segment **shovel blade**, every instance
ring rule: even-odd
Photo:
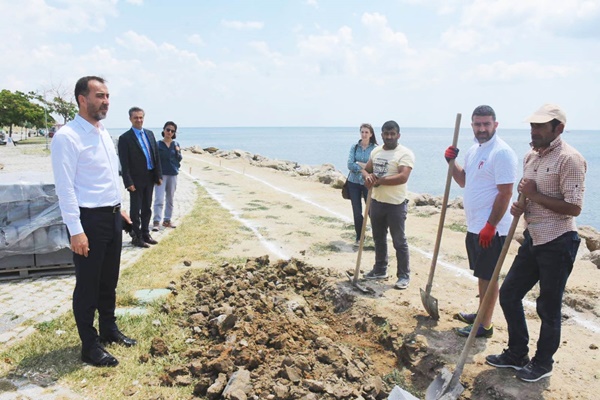
[[[419,400],[418,398],[414,396],[410,393],[396,385],[390,393],[387,399],[388,400]]]
[[[346,275],[348,278],[352,286],[363,293],[373,295],[375,294],[375,292],[372,288],[368,287],[364,287],[357,282],[356,283],[353,275],[350,271],[346,271]]]
[[[439,320],[438,304],[438,300],[422,289],[420,289],[421,299],[424,307],[427,312],[430,316],[436,320]]]
[[[427,389],[426,393],[425,400],[455,400],[464,390],[464,388],[457,379],[454,384],[451,385],[453,374],[444,367]]]

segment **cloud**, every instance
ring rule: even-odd
[[[131,53],[143,56],[146,53],[151,53],[156,57],[154,61],[166,61],[169,66],[176,66],[181,67],[178,62],[192,63],[198,67],[210,69],[216,67],[212,61],[200,60],[197,54],[188,50],[181,49],[174,45],[166,42],[158,44],[146,36],[142,35],[130,30],[115,39],[118,45],[126,49]]]
[[[0,15],[11,16],[10,24],[0,23],[0,33],[2,37],[13,36],[14,32],[5,31],[4,26],[11,26],[32,27],[23,30],[22,36],[36,36],[43,32],[61,32],[76,33],[84,31],[101,32],[106,28],[107,18],[117,16],[117,0],[90,0],[83,2],[76,0],[64,0],[60,2],[49,2],[42,0],[24,0],[19,2],[13,1],[0,1]],[[34,32],[27,32],[29,30]]]
[[[126,0],[126,2],[134,5],[143,5],[143,1],[145,0]]]
[[[241,21],[236,21],[222,20],[221,23],[222,26],[228,28],[238,30],[249,30],[262,29],[264,26],[264,22],[250,21],[245,22]]]
[[[283,56],[279,53],[271,51],[268,44],[263,41],[254,41],[249,43],[249,46],[254,49],[258,53],[266,57],[270,61],[277,66],[281,66],[284,65]]]
[[[130,30],[124,33],[121,37],[117,37],[116,40],[117,44],[129,50],[137,52],[157,51],[158,47],[156,43],[144,35],[142,35]]]
[[[205,43],[201,36],[197,34],[193,34],[189,36],[188,35],[187,41],[192,44],[200,46],[205,46]]]
[[[518,62],[510,64],[503,61],[498,61],[490,64],[480,64],[469,70],[463,74],[463,79],[469,81],[509,81],[536,80],[548,80],[567,77],[576,73],[578,69],[573,67],[557,65],[542,65],[533,61]]]
[[[482,36],[477,31],[470,29],[461,29],[454,27],[452,27],[441,35],[442,44],[446,46],[448,49],[463,52],[471,52],[482,40]]]
[[[298,41],[297,45],[300,50],[306,53],[319,54],[330,54],[337,51],[340,47],[352,45],[352,31],[348,26],[343,26],[335,33],[330,33],[326,32],[319,35],[315,35],[301,36]]]
[[[302,35],[298,36],[296,45],[300,53],[289,56],[294,59],[287,64],[299,66],[307,73],[321,75],[331,75],[356,74],[356,58],[358,51],[354,42],[352,29],[347,26],[342,26],[335,33],[325,32],[306,36]]]
[[[389,27],[387,18],[383,15],[378,13],[364,13],[361,18],[361,22],[371,31],[377,36],[380,41],[386,44],[397,46],[407,52],[411,52],[406,35],[402,32],[396,32]]]
[[[580,24],[600,24],[600,2],[593,0],[530,0],[526,1],[516,0],[489,1],[483,0],[475,0],[464,8],[461,25],[478,28],[507,28],[522,27],[525,32],[534,32],[547,35],[549,31],[558,36],[564,36],[570,29],[578,30]]]
[[[319,7],[317,0],[306,0],[306,4],[315,8],[318,9]]]

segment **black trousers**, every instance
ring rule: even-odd
[[[80,208],[80,217],[84,231],[89,241],[89,247],[88,258],[74,253],[73,257],[76,276],[76,283],[73,295],[73,310],[76,323],[83,349],[88,349],[98,341],[98,333],[93,325],[96,310],[98,310],[100,335],[104,335],[117,330],[115,314],[116,292],[120,268],[120,260],[122,244],[122,224],[120,212],[114,213],[107,209]]]
[[[130,215],[133,225],[133,231],[137,237],[147,237],[149,234],[149,225],[152,214],[152,208],[151,210],[154,188],[154,183],[153,179],[154,175],[153,171],[148,171],[148,175],[143,179],[137,179],[134,183],[136,190],[130,193]]]

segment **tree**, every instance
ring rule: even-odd
[[[74,101],[74,95],[61,83],[56,84],[50,83],[51,87],[42,89],[42,90],[34,92],[29,92],[29,97],[44,105],[48,111],[62,117],[64,124],[73,119],[74,119],[78,111],[78,108]],[[48,98],[52,98],[52,100],[47,100]]]
[[[69,121],[75,118],[78,111],[77,105],[70,101],[67,101],[62,98],[58,96],[53,99],[51,103],[53,112],[57,114],[63,118],[63,124],[65,124]]]
[[[9,136],[12,136],[13,126],[29,126],[40,127],[45,126],[45,111],[42,106],[31,102],[30,98],[27,94],[17,91],[13,93],[9,90],[3,89],[0,93],[0,126],[9,126]]]

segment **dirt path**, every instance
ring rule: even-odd
[[[245,226],[237,235],[235,244],[225,255],[242,259],[268,254],[273,259],[294,257],[314,266],[326,268],[339,272],[340,285],[347,286],[344,271],[354,269],[357,254],[352,248],[354,233],[351,221],[351,203],[342,199],[338,191],[322,184],[302,178],[290,178],[289,174],[271,169],[255,167],[241,159],[227,160],[206,154],[198,155],[186,151],[183,172],[192,176]],[[557,354],[553,377],[533,384],[526,384],[517,380],[511,371],[498,370],[485,364],[485,355],[501,352],[506,343],[507,335],[505,321],[498,306],[494,317],[495,331],[494,338],[477,340],[462,377],[466,388],[463,398],[490,399],[594,399],[600,391],[600,318],[598,270],[591,262],[579,259],[567,286],[564,313],[562,344]],[[439,300],[440,320],[436,322],[429,318],[421,303],[419,289],[425,287],[439,218],[439,214],[429,208],[411,208],[407,224],[411,256],[412,277],[410,287],[404,291],[393,290],[394,277],[380,283],[368,283],[376,292],[376,296],[359,296],[360,303],[372,310],[373,315],[380,315],[392,321],[402,335],[421,334],[428,340],[428,353],[452,369],[465,341],[452,330],[463,325],[451,317],[457,311],[475,311],[478,303],[476,296],[476,282],[468,270],[464,248],[464,233],[445,228],[432,294]],[[430,369],[431,363],[419,365],[418,359],[412,370],[423,369],[413,377],[415,387],[424,390],[437,372]],[[539,332],[539,321],[535,312],[535,302],[531,302],[526,310],[533,344]],[[362,262],[362,270],[369,270],[375,258],[369,233]],[[463,211],[450,209],[446,219],[446,226],[463,223]],[[507,271],[517,246],[514,242],[503,270]],[[581,245],[580,256],[586,252]],[[391,256],[390,266],[396,262]]]

